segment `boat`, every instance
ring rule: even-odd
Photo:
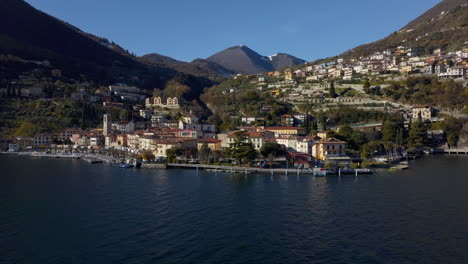
[[[120,163],[119,166],[119,168],[131,168],[135,166],[133,164],[125,163]]]
[[[318,168],[317,170],[317,168],[313,170],[313,175],[316,176],[327,176],[328,171],[322,168]]]

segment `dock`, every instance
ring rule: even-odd
[[[168,163],[167,166],[168,169],[174,168],[189,169],[202,170],[214,172],[239,173],[237,174],[251,174],[292,175],[312,175],[316,176],[335,175],[349,175],[368,174],[372,174],[374,171],[367,169],[345,170],[327,170],[318,168],[308,169],[294,169],[276,168],[272,169],[266,168],[259,168],[231,166],[206,165],[202,164],[190,164]]]

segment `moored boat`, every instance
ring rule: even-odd
[[[125,163],[120,163],[119,166],[119,168],[131,168],[135,166],[133,164]]]

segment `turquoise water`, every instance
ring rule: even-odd
[[[315,178],[311,176],[290,176],[242,175],[185,170],[163,170],[121,169],[101,164],[91,164],[78,160],[52,159],[0,156],[0,263],[467,263],[468,233],[468,157],[456,156],[432,156],[410,163],[411,169],[403,172],[380,172],[374,175]]]

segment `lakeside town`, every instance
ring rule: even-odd
[[[387,50],[357,59],[347,59],[341,58],[321,64],[301,66],[260,75],[237,75],[232,80],[246,80],[250,88],[236,87],[215,92],[225,98],[241,92],[271,95],[276,102],[291,105],[286,111],[278,112],[269,104],[255,110],[254,116],[244,112],[229,116],[229,122],[235,120],[228,130],[206,119],[204,114],[181,96],[166,96],[161,93],[150,93],[144,89],[120,83],[90,90],[88,82],[80,82],[72,88],[61,82],[61,70],[55,68],[48,62],[29,62],[45,67],[21,74],[0,91],[2,97],[42,99],[55,102],[46,96],[48,92],[47,86],[37,84],[46,79],[58,86],[66,86],[62,95],[78,102],[103,106],[109,112],[102,115],[102,125],[85,129],[70,127],[56,133],[38,133],[30,137],[3,138],[0,142],[0,150],[9,152],[28,151],[49,151],[73,153],[86,152],[104,153],[124,161],[126,157],[141,159],[147,163],[180,163],[230,165],[257,167],[271,167],[311,168],[317,167],[338,168],[361,167],[362,163],[367,165],[391,163],[407,158],[408,152],[415,153],[444,151],[459,142],[461,128],[454,132],[457,140],[447,139],[447,131],[440,125],[447,117],[448,109],[438,109],[430,105],[413,105],[377,96],[391,85],[390,81],[412,78],[435,78],[441,82],[454,81],[465,88],[467,81],[468,49],[445,53],[438,49],[431,55],[421,55],[419,49],[402,46],[393,51]],[[319,116],[318,110],[341,109],[358,109],[374,113],[384,113],[370,122],[349,122],[327,127],[325,118]],[[454,117],[466,116],[459,108],[450,112]],[[262,113],[268,113],[269,123]],[[456,149],[464,150],[462,143]],[[342,87],[343,93],[334,92]],[[370,85],[377,82],[381,85]]]

